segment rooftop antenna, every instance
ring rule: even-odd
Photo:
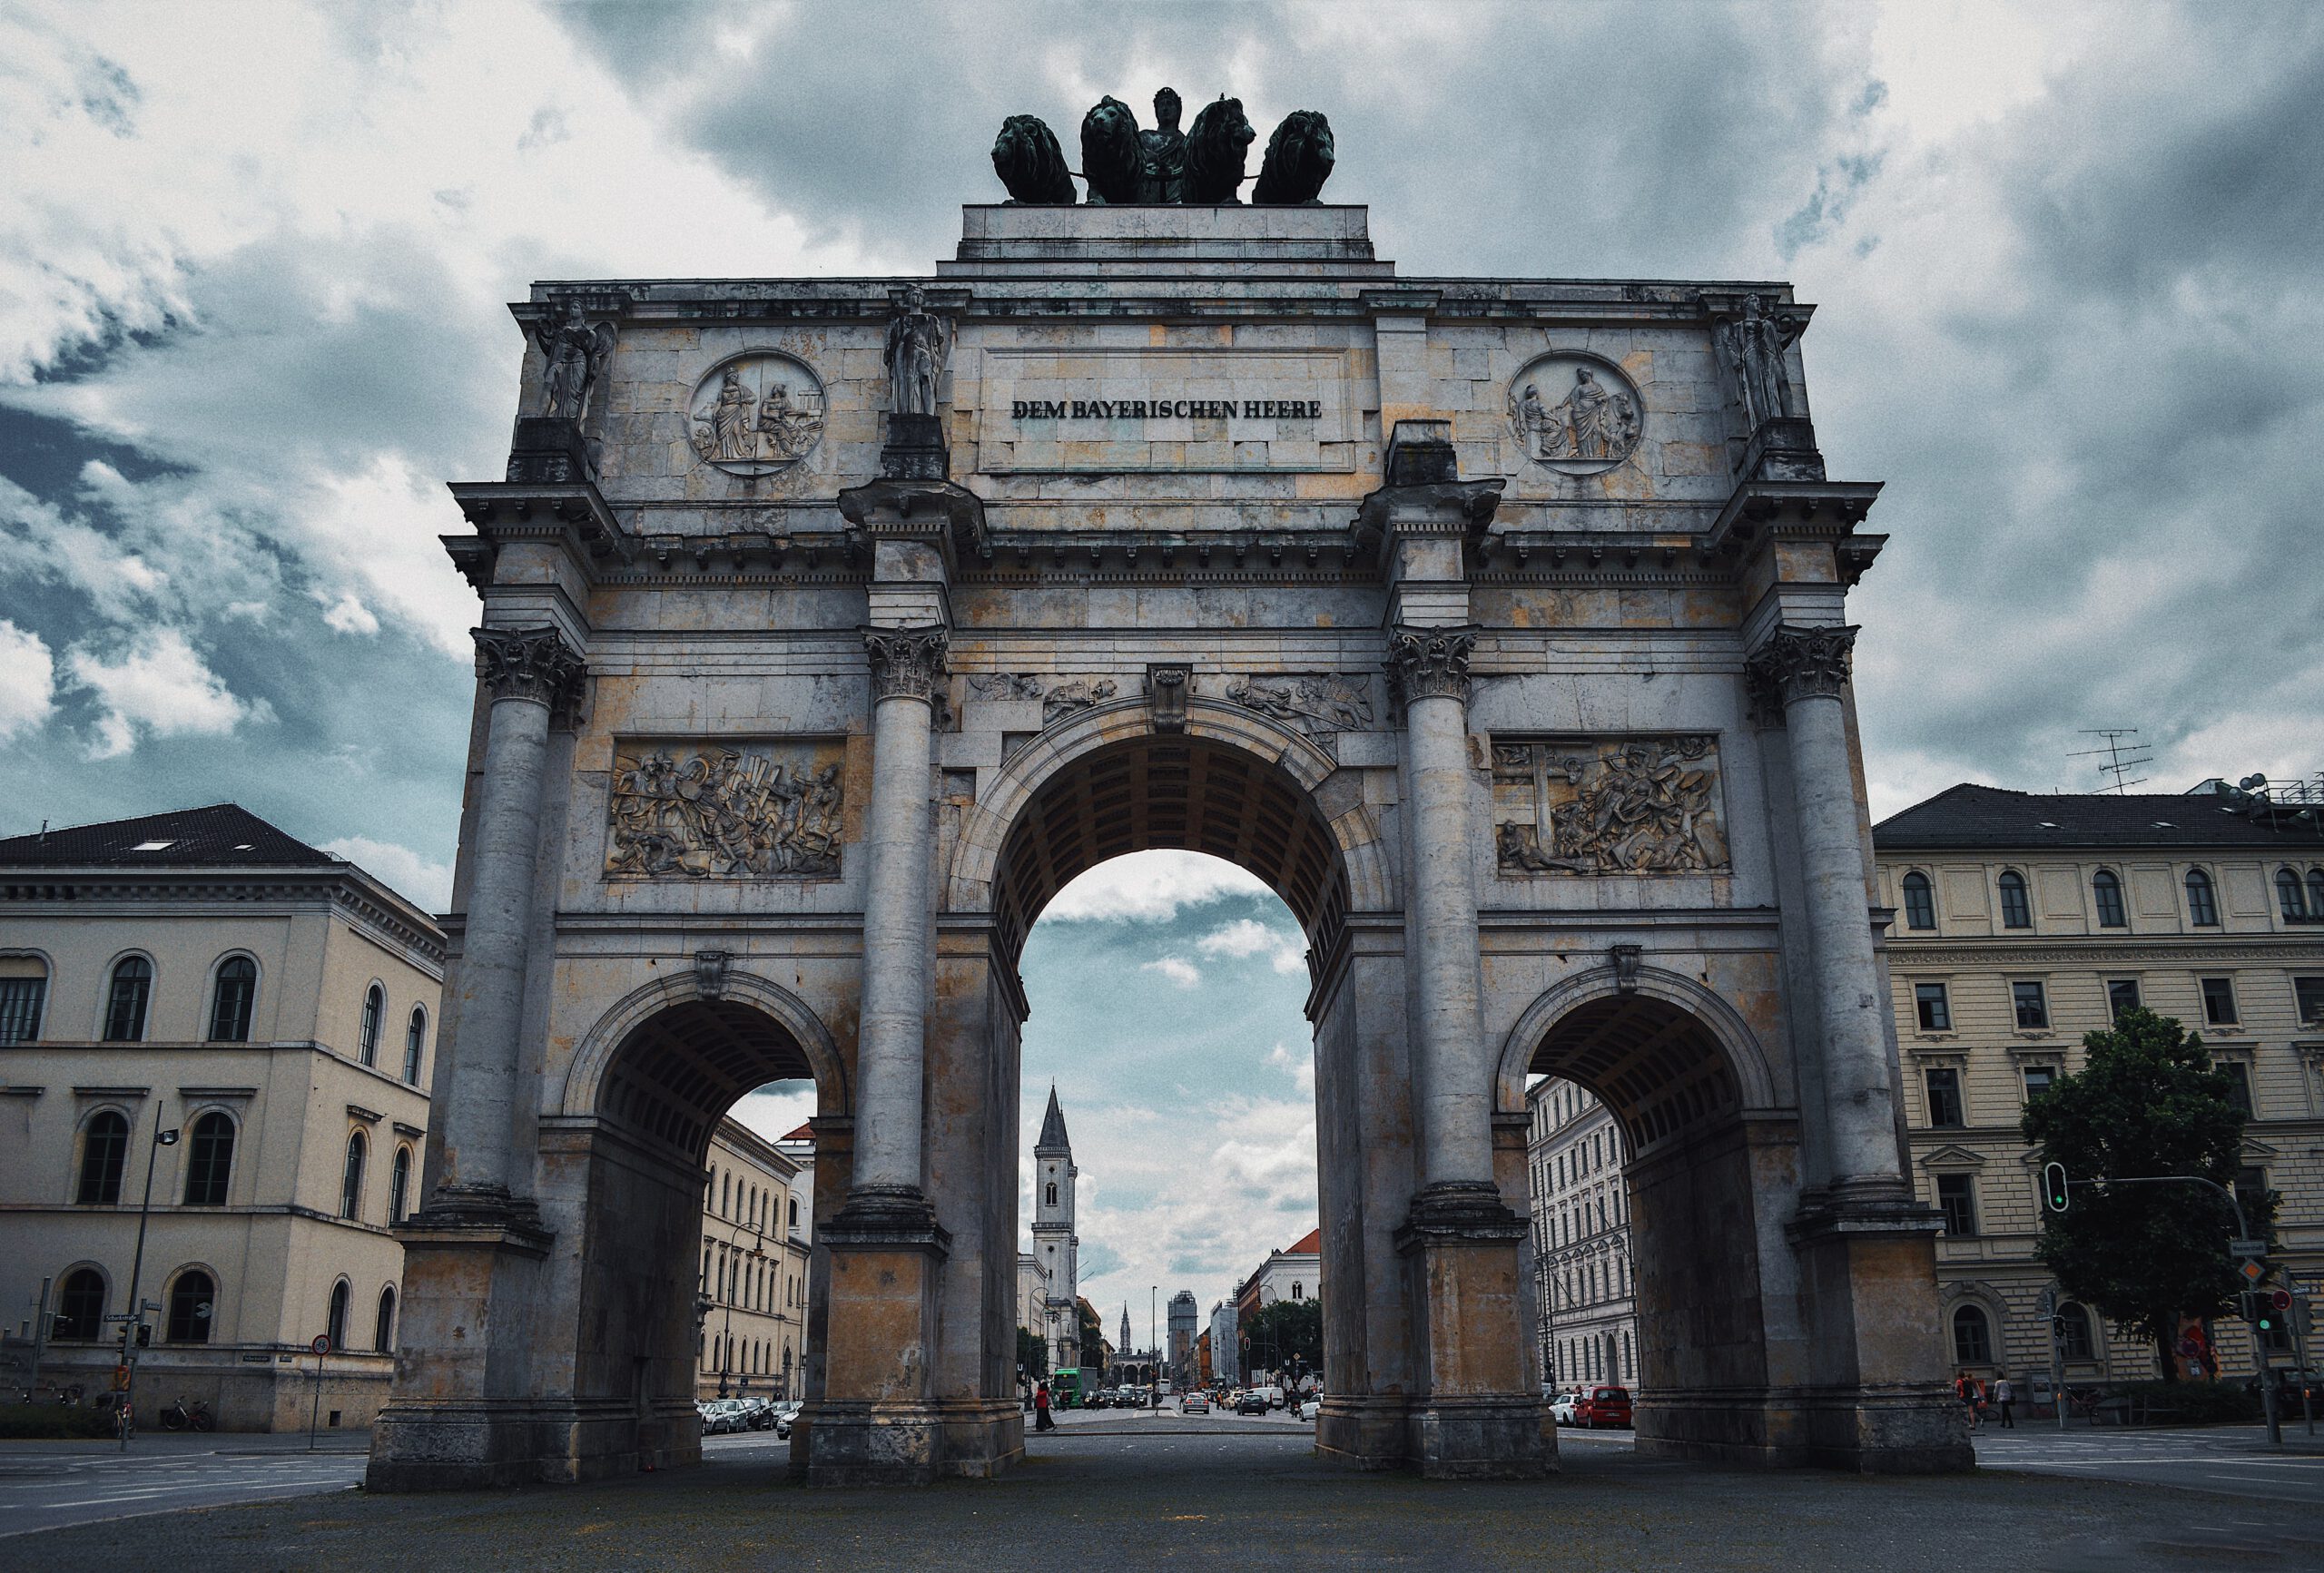
[[[2113,791],[2125,795],[2130,785],[2141,784],[2150,778],[2128,776],[2129,771],[2152,762],[2152,754],[2138,742],[2139,730],[2132,727],[2081,729],[2083,734],[2095,736],[2104,740],[2098,748],[2070,752],[2069,757],[2104,757],[2107,762],[2093,767],[2102,774],[2111,778]]]

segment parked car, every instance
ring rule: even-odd
[[[1312,1393],[1305,1396],[1299,1404],[1296,1413],[1300,1421],[1312,1422],[1319,1417],[1322,1394]]]
[[[1562,1426],[1576,1424],[1575,1405],[1578,1395],[1571,1391],[1557,1393],[1551,1401],[1550,1408],[1551,1418],[1556,1424]]]
[[[1264,1416],[1269,1412],[1271,1407],[1264,1392],[1257,1390],[1252,1390],[1245,1392],[1236,1402],[1235,1411],[1238,1416],[1250,1415]]]
[[[773,1429],[775,1423],[773,1401],[763,1397],[741,1400],[745,1428],[751,1430],[769,1430]]]
[[[1178,1406],[1180,1414],[1198,1412],[1207,1414],[1212,1410],[1208,1394],[1197,1390],[1188,1391],[1182,1396]]]
[[[1627,1390],[1621,1387],[1597,1385],[1581,1391],[1574,1404],[1575,1421],[1585,1428],[1608,1427],[1630,1428],[1632,1423],[1631,1398]]]
[[[803,1407],[801,1401],[792,1400],[776,1403],[773,1407],[773,1427],[778,1439],[788,1440]]]

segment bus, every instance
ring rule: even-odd
[[[1049,1379],[1052,1408],[1067,1409],[1081,1407],[1080,1371],[1077,1368],[1062,1368],[1054,1371]]]

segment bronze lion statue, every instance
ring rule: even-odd
[[[1010,202],[1031,204],[1072,204],[1078,198],[1058,140],[1045,122],[1032,115],[1013,115],[1006,118],[990,152],[993,165],[1008,192]]]
[[[1239,203],[1238,189],[1245,177],[1245,156],[1256,133],[1246,120],[1239,99],[1221,97],[1198,113],[1188,132],[1183,192],[1185,203],[1220,205]]]
[[[1088,112],[1081,125],[1082,173],[1088,188],[1086,202],[1093,205],[1137,203],[1145,162],[1135,113],[1128,105],[1108,94]]]
[[[1269,140],[1252,200],[1256,204],[1283,205],[1314,202],[1334,167],[1334,144],[1326,116],[1315,111],[1295,110],[1281,122]]]

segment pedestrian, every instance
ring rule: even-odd
[[[1999,1408],[2002,1423],[2004,1429],[2014,1429],[2013,1403],[2014,1395],[2013,1384],[2004,1372],[1998,1372],[1991,1389],[1993,1401]]]
[[[1036,1432],[1056,1429],[1051,1414],[1051,1398],[1045,1381],[1035,1389]]]
[[[1956,1378],[1955,1388],[1956,1395],[1967,1412],[1973,1430],[1979,1424],[1977,1383],[1965,1368]]]

